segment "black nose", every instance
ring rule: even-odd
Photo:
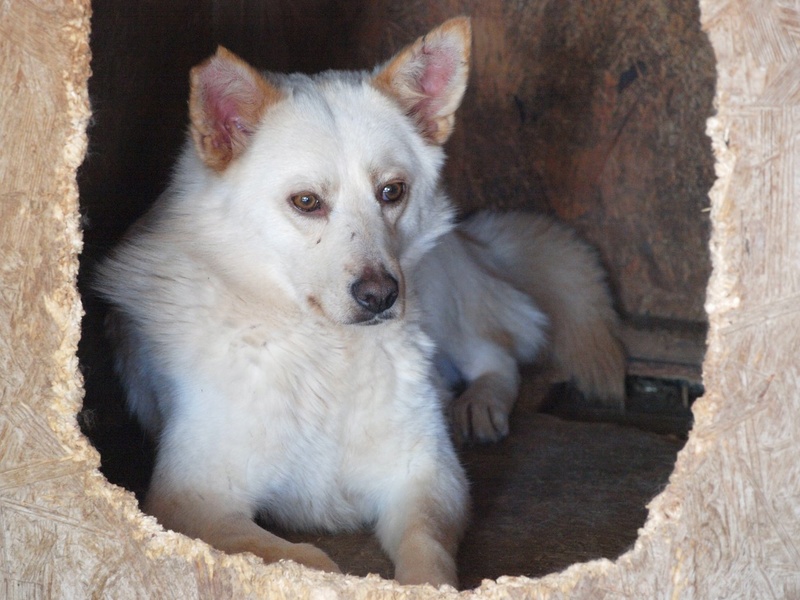
[[[398,283],[396,279],[385,271],[376,272],[371,269],[367,269],[362,274],[360,278],[351,285],[351,293],[354,299],[364,308],[370,312],[377,315],[389,309],[395,302],[398,296]]]

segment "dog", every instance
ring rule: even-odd
[[[255,523],[256,516],[287,529],[341,531],[370,526],[395,566],[395,579],[402,584],[458,585],[455,557],[469,514],[468,485],[452,441],[446,412],[448,368],[469,385],[452,406],[457,430],[485,442],[505,435],[519,380],[516,363],[534,360],[545,345],[585,389],[606,397],[618,394],[614,316],[599,264],[590,249],[560,225],[532,216],[479,214],[455,227],[455,211],[439,183],[444,153],[466,85],[471,48],[470,19],[460,17],[447,21],[371,71],[284,75],[260,72],[224,48],[190,71],[189,136],[166,192],[97,268],[94,288],[110,305],[106,324],[130,410],[158,442],[156,464],[143,508],[166,527],[200,539],[225,552],[251,552],[268,562],[290,559],[313,568],[337,572],[339,567],[318,547],[284,540]],[[532,266],[541,252],[547,265]]]

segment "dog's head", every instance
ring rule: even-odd
[[[229,268],[285,289],[293,301],[338,323],[374,323],[404,314],[408,271],[451,225],[452,208],[439,189],[439,173],[445,156],[441,147],[452,131],[455,113],[465,91],[470,50],[470,24],[467,18],[456,18],[428,33],[371,73],[326,72],[315,76],[262,74],[224,48],[191,71],[190,126],[195,155],[209,183],[204,206],[218,217],[214,227],[217,242],[240,254]]]

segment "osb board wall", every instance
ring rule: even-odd
[[[800,244],[794,168],[798,160],[798,10],[788,3],[709,0],[701,5],[702,20],[718,57],[718,115],[709,125],[717,160],[717,181],[711,195],[713,273],[708,290],[710,333],[705,368],[706,396],[695,404],[696,427],[680,456],[669,487],[650,504],[650,516],[635,547],[615,562],[596,561],[538,580],[500,578],[463,597],[498,598],[513,595],[535,598],[791,598],[800,596],[800,418],[800,376],[797,359]],[[75,173],[86,145],[89,8],[84,0],[0,4],[0,138],[4,151],[0,156],[0,361],[0,595],[6,598],[170,598],[349,597],[374,598],[438,596],[433,589],[405,590],[385,581],[319,574],[288,564],[265,566],[246,556],[225,556],[187,538],[166,532],[138,512],[132,496],[107,484],[97,472],[98,457],[77,431],[74,418],[82,397],[75,352],[79,335],[80,305],[75,286],[79,233]]]
[[[584,2],[477,0],[236,0],[172,0],[156,3],[107,0],[96,4],[92,38],[94,79],[89,84],[95,112],[88,159],[80,178],[88,251],[103,250],[160,193],[180,142],[186,118],[187,70],[222,43],[260,67],[273,70],[314,72],[330,68],[368,68],[447,17],[464,13],[474,16],[474,58],[469,88],[453,139],[448,144],[447,184],[455,201],[467,212],[480,207],[524,207],[550,212],[572,224],[598,247],[609,270],[620,308],[634,325],[699,331],[701,346],[706,318],[703,305],[709,272],[707,193],[713,182],[713,159],[704,129],[707,116],[711,114],[715,72],[711,46],[699,26],[699,10],[694,0],[626,0],[618,2]],[[700,365],[702,350],[684,358]]]

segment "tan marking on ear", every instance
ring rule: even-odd
[[[409,115],[415,118],[422,134],[434,144],[441,145],[451,136],[455,122],[455,113],[462,100],[467,81],[471,50],[471,20],[463,16],[450,19],[396,54],[373,78],[372,83],[378,89],[396,99]],[[424,57],[431,54],[431,49],[448,50],[454,62],[452,78],[441,95],[431,96],[424,93],[419,84],[425,73]],[[431,105],[439,104],[431,113],[427,112]]]
[[[224,171],[230,163],[244,151],[261,118],[268,107],[278,102],[282,97],[281,91],[266,81],[263,75],[235,54],[220,45],[214,55],[192,69],[190,73],[190,97],[189,102],[190,132],[199,156],[207,166],[218,172]],[[216,69],[220,81],[204,82],[204,75],[211,69]],[[223,102],[228,106],[230,115],[225,114]]]

